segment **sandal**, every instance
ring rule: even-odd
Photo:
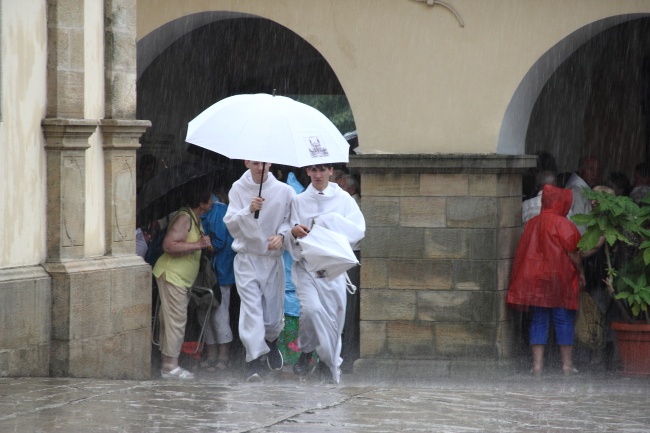
[[[222,371],[227,370],[230,366],[230,360],[228,359],[219,359],[214,367],[218,370]]]
[[[166,379],[185,380],[189,380],[194,379],[194,375],[190,372],[179,366],[168,372],[161,370],[161,378]]]
[[[200,366],[204,371],[211,372],[223,371],[229,368],[230,364],[228,360],[220,360],[222,359],[211,360],[209,359],[202,362]]]
[[[578,369],[574,367],[571,367],[567,368],[563,368],[563,373],[565,377],[569,377],[579,373]]]
[[[199,365],[201,369],[209,372],[214,372],[218,361],[217,359],[207,359],[203,361],[199,363]]]

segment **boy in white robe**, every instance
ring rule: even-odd
[[[285,273],[282,259],[284,239],[284,234],[290,230],[289,219],[290,205],[295,193],[291,187],[277,180],[269,170],[270,164],[248,160],[244,162],[248,170],[233,185],[229,193],[229,206],[223,220],[234,239],[232,247],[235,252],[234,267],[236,285],[241,301],[239,324],[239,335],[246,352],[246,381],[260,381],[264,356],[270,370],[280,370],[283,365],[282,355],[277,346],[277,340],[283,328]],[[261,196],[259,197],[260,182],[263,182]],[[260,211],[257,220],[254,215],[256,211]]]
[[[292,269],[292,278],[301,306],[298,343],[302,353],[298,361],[294,366],[294,374],[305,375],[311,371],[310,363],[313,350],[317,352],[321,365],[321,374],[324,381],[336,383],[340,382],[341,350],[341,336],[345,320],[346,298],[346,285],[345,272],[329,282],[326,278],[319,278],[319,272],[308,272],[295,241],[309,235],[309,229],[314,223],[345,236],[354,249],[365,235],[365,220],[355,200],[335,183],[328,180],[334,169],[329,165],[307,166],[306,170],[311,182],[305,191],[294,198],[291,208],[291,229],[292,245],[291,252],[295,260]]]

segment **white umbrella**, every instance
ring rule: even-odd
[[[349,162],[349,143],[327,117],[315,108],[287,97],[264,94],[242,94],[226,98],[212,105],[200,114],[189,123],[186,141],[233,159],[251,160],[300,167],[329,163]]]
[[[353,267],[360,265],[346,237],[321,226],[315,225],[310,230],[308,235],[298,240],[298,246],[300,247],[302,256],[305,261],[306,269],[311,272],[315,272],[330,281]]]

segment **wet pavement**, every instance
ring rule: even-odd
[[[626,378],[616,375],[580,374],[570,378],[549,374],[538,380],[523,373],[500,377],[488,376],[477,379],[432,379],[428,381],[366,383],[352,375],[344,375],[340,385],[323,385],[310,378],[300,381],[286,369],[260,383],[246,384],[239,373],[204,373],[192,381],[120,381],[55,378],[0,378],[0,432],[371,432],[650,432],[650,378]]]

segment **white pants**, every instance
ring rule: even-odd
[[[207,328],[205,330],[205,343],[208,345],[232,343],[233,336],[230,324],[230,316],[229,312],[231,292],[231,285],[220,286],[221,298],[221,302],[218,308],[214,308],[210,309],[210,316]],[[201,324],[205,318],[206,310],[199,310],[198,315]]]
[[[294,263],[292,269],[292,279],[301,307],[298,344],[302,352],[316,351],[320,361],[325,363],[329,367],[335,382],[339,383],[340,378],[341,352],[341,337],[345,320],[346,296],[345,275],[341,275],[331,282],[323,278],[315,278],[315,274],[306,270],[302,260]]]
[[[234,263],[235,279],[241,302],[239,324],[239,335],[246,352],[246,362],[250,362],[269,352],[267,341],[273,341],[278,338],[284,327],[284,306],[285,274],[282,256],[272,257],[239,253],[235,256]]]

